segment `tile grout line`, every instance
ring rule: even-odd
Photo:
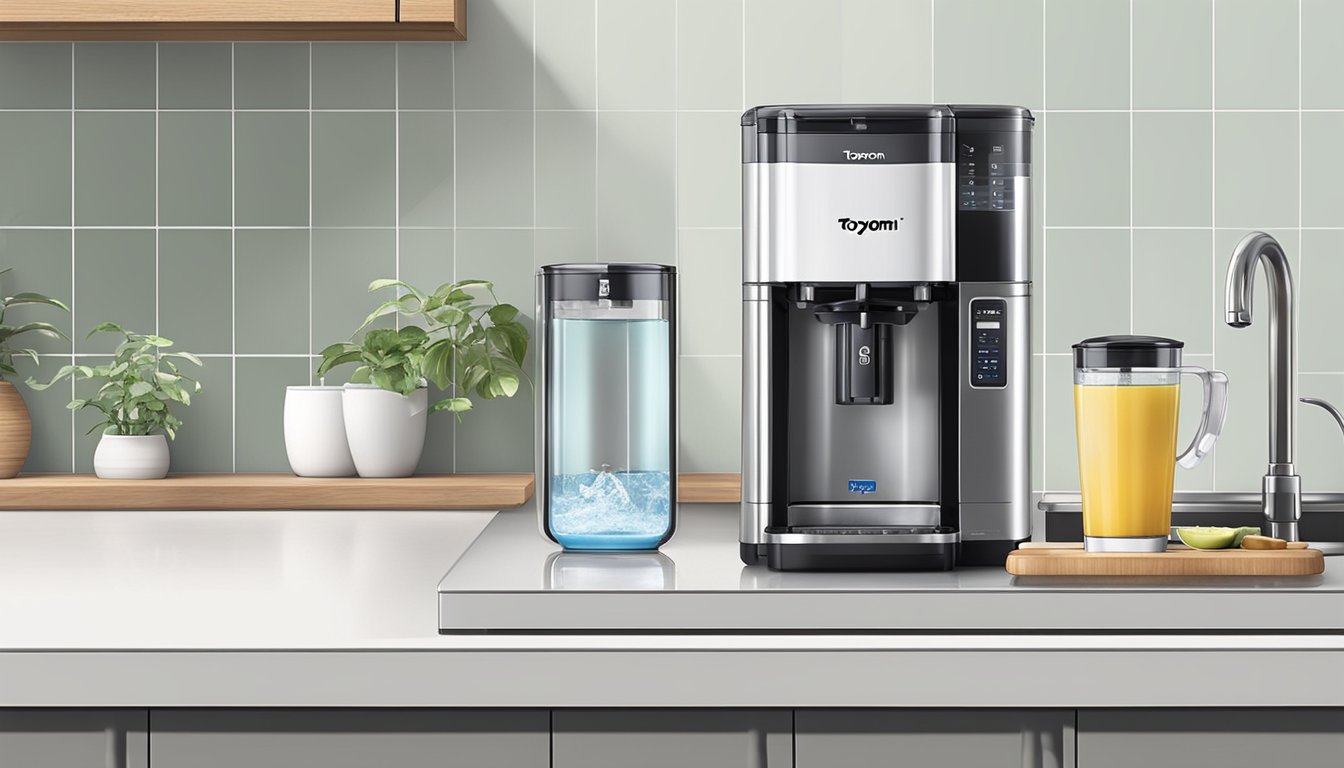
[[[393,45],[394,63],[394,84],[393,88],[394,102],[394,213],[393,219],[394,227],[394,279],[401,280],[401,221],[402,217],[400,203],[400,162],[401,158],[400,143],[400,124],[401,119],[400,100],[400,58],[401,43],[396,41]],[[393,327],[399,330],[401,326],[401,316],[397,313],[393,313]],[[401,295],[404,289],[396,287],[396,294]]]
[[[1134,218],[1134,98],[1133,90],[1134,74],[1134,0],[1128,0],[1129,23],[1128,36],[1128,126],[1129,157],[1128,184],[1129,197],[1128,201],[1129,213],[1128,240],[1129,254],[1129,331],[1132,335],[1135,331],[1134,303],[1137,287],[1135,281]]]
[[[75,365],[75,345],[73,339],[76,335],[74,309],[77,305],[75,301],[76,279],[76,207],[75,196],[76,192],[75,177],[76,147],[75,140],[76,124],[76,100],[75,93],[76,71],[76,59],[75,55],[76,45],[72,43],[71,48],[70,126],[71,130],[70,145],[71,160],[70,180],[71,184],[70,199],[70,220],[71,276],[70,283],[71,329],[70,364]],[[75,456],[77,436],[76,425],[76,411],[70,410],[70,473],[75,472]],[[72,377],[69,387],[71,401],[75,399],[75,384]]]
[[[457,153],[457,138],[460,126],[457,116],[456,49],[457,45],[449,45],[451,71],[450,75],[451,87],[450,105],[452,117],[452,132],[450,153],[452,157],[452,229],[451,278],[454,283],[457,279],[458,239],[459,224],[458,209],[459,197],[457,179],[460,166]],[[456,472],[457,467],[456,462],[457,432],[455,422],[450,431],[450,442],[449,467],[451,472]],[[456,397],[458,393],[454,384],[451,394]],[[533,44],[535,58],[535,38]]]
[[[1041,330],[1042,348],[1048,347],[1045,341],[1048,337],[1048,305],[1045,300],[1048,283],[1048,217],[1048,182],[1047,178],[1048,160],[1048,118],[1042,117],[1041,198],[1041,288],[1040,292],[1041,310]],[[1041,368],[1042,382],[1040,382],[1041,398],[1040,430],[1041,452],[1040,487],[1043,493],[1047,490],[1048,440],[1048,420],[1046,404],[1048,400],[1048,375],[1046,361],[1043,357]],[[1047,103],[1046,50],[1045,42],[1047,33],[1046,9],[1043,1],[1041,16],[1042,44],[1041,54],[1042,68],[1041,82],[1042,86],[1041,101],[1043,114]]]
[[[159,229],[160,217],[160,121],[159,110],[160,100],[160,43],[155,42],[155,99],[154,122],[155,129],[154,156],[155,167],[154,180],[154,335],[160,335],[160,259]]]
[[[1210,287],[1212,312],[1209,320],[1211,327],[1210,344],[1212,364],[1216,370],[1218,365],[1217,354],[1217,285],[1217,247],[1217,149],[1216,132],[1217,118],[1216,109],[1217,103],[1216,76],[1217,54],[1216,16],[1216,3],[1210,1],[1210,168],[1211,172],[1210,195],[1210,225],[1213,230],[1210,235],[1210,245],[1211,283]],[[1209,454],[1210,461],[1211,487],[1216,491],[1218,486],[1217,475],[1218,451]]]
[[[308,135],[308,210],[307,233],[308,304],[307,308],[308,320],[308,354],[314,353],[314,324],[313,315],[314,295],[313,280],[314,276],[313,261],[314,222],[313,205],[314,190],[313,185],[313,137],[314,133],[313,102],[314,81],[313,72],[313,45],[311,41],[307,43],[308,65],[308,97],[307,101]],[[309,385],[314,384],[314,371],[311,366],[307,372]],[[324,376],[321,383],[325,383]]]
[[[230,458],[232,471],[237,473],[237,413],[238,409],[237,382],[237,260],[236,161],[236,43],[230,42],[230,163],[231,167],[230,182],[231,193],[230,198],[230,296],[231,316],[230,321],[231,347],[230,371],[231,391],[230,395],[231,441]]]

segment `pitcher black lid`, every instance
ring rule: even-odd
[[[1073,345],[1075,368],[1174,368],[1180,366],[1184,342],[1164,337],[1137,335],[1109,335],[1086,339]]]

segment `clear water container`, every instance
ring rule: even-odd
[[[653,550],[671,538],[675,525],[676,473],[676,372],[675,267],[651,264],[571,264],[543,266],[538,273],[538,317],[539,373],[537,488],[542,532],[568,550]]]

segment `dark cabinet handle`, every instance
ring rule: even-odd
[[[106,745],[105,768],[127,768],[127,739],[125,729],[115,726],[105,727]]]

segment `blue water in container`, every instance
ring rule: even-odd
[[[553,394],[548,415],[550,424],[549,531],[565,549],[586,550],[654,549],[667,538],[672,527],[670,334],[667,320],[557,319],[553,322],[550,342],[556,363],[552,371]]]

